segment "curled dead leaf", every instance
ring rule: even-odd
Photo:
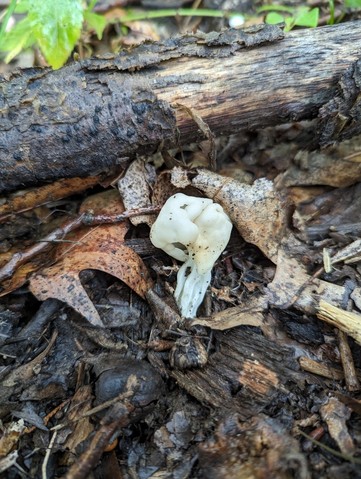
[[[33,209],[41,205],[61,199],[76,193],[80,193],[100,182],[101,178],[100,176],[93,176],[86,178],[72,178],[62,179],[53,183],[44,186],[18,192],[15,194],[10,195],[0,207],[0,222],[1,222],[15,214]]]
[[[295,257],[291,255],[289,246],[292,245],[294,249],[299,242],[291,236],[288,240],[288,246],[285,241],[279,251],[277,263],[276,273],[272,282],[268,284],[266,292],[271,306],[283,309],[292,305],[298,309],[308,314],[314,314],[318,311],[319,305],[321,300],[329,301],[338,304],[340,304],[345,293],[345,287],[322,280],[308,274],[305,266]]]
[[[19,267],[16,271],[10,278],[6,280],[1,282],[0,291],[0,297],[4,296],[17,289],[24,285],[32,272],[39,270],[39,263],[44,257],[40,257],[35,259],[37,260],[32,262],[31,261]],[[9,257],[7,253],[6,255],[0,255],[0,268],[7,263]],[[49,257],[49,251],[48,253],[48,259]]]
[[[199,170],[197,175],[192,181],[192,185],[202,191],[210,198],[222,206],[239,232],[246,241],[255,245],[270,259],[275,263],[277,262],[277,253],[286,228],[287,218],[286,209],[280,196],[274,187],[273,182],[264,178],[255,181],[253,185],[244,184],[237,181],[206,170]]]
[[[125,174],[118,182],[118,188],[126,209],[133,209],[151,206],[150,194],[156,180],[156,176],[154,167],[140,158],[132,162]],[[154,220],[148,215],[139,215],[130,219],[132,224],[137,225],[143,223],[145,223],[151,226]]]
[[[245,300],[242,305],[237,306],[225,309],[225,310],[214,314],[209,318],[196,318],[193,322],[193,324],[197,324],[208,327],[214,330],[225,330],[240,326],[248,325],[262,328],[264,320],[264,313],[268,306],[268,301],[266,295],[262,295],[257,297],[252,296]]]
[[[143,298],[152,284],[149,274],[141,258],[130,248],[124,245],[124,237],[128,230],[128,222],[117,224],[104,225],[78,230],[71,237],[71,244],[68,242],[60,244],[56,252],[56,263],[31,277],[30,282],[30,289],[37,298],[42,301],[48,298],[55,298],[65,302],[85,317],[92,324],[96,326],[102,326],[103,324],[97,311],[80,282],[79,273],[86,269],[97,269],[110,274],[120,279]],[[124,208],[116,191],[110,191],[89,197],[81,206],[81,212],[92,210],[98,214],[105,213],[119,214],[123,212]]]

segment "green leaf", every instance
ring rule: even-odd
[[[89,11],[85,11],[84,14],[84,20],[86,21],[90,28],[94,29],[96,33],[99,40],[101,40],[103,33],[104,30],[107,24],[107,21],[104,16]]]
[[[29,0],[29,12],[27,17],[32,24],[33,33],[48,63],[55,69],[60,68],[68,59],[76,43],[80,36],[83,20],[82,0]]]
[[[361,8],[361,0],[345,0],[345,2],[344,3],[346,8]]]
[[[5,33],[4,37],[1,42],[0,50],[4,51],[9,52],[4,60],[8,63],[17,55],[23,50],[29,47],[34,44],[36,40],[32,32],[31,23],[27,17],[26,18],[17,23],[10,31]]]
[[[87,11],[91,11],[95,6],[98,0],[91,0],[87,9]]]
[[[296,16],[294,22],[295,26],[299,26],[313,28],[317,27],[318,23],[319,13],[319,8],[314,8],[310,10],[309,11],[308,7],[302,7]]]
[[[284,30],[285,32],[289,32],[295,25],[294,21],[295,21],[294,17],[289,17],[285,18],[285,26]]]
[[[335,7],[334,0],[329,0],[329,6],[330,16],[327,22],[328,25],[334,25],[335,23]]]
[[[294,13],[295,9],[294,7],[290,7],[282,5],[270,4],[272,5],[265,5],[257,9],[257,13],[262,13],[268,11],[275,11],[286,12],[292,14]]]
[[[278,13],[275,12],[271,12],[267,14],[265,18],[265,23],[270,24],[274,24],[283,23],[285,20],[284,16]]]
[[[6,14],[2,16],[2,20],[0,32],[0,45],[3,40],[6,31],[8,26],[8,23],[16,7],[17,0],[11,0],[11,1],[5,13]]]
[[[32,1],[30,0],[18,0],[17,3],[15,11],[17,13],[24,13],[28,11],[30,7],[29,4]]]

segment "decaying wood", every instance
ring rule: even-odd
[[[100,423],[101,425],[99,429],[92,438],[92,439],[88,447],[79,458],[68,470],[63,479],[82,479],[89,476],[92,470],[95,466],[115,432],[129,423],[129,413],[134,409],[130,403],[121,403],[112,407],[111,411],[107,413]]]
[[[187,371],[174,370],[170,372],[180,386],[204,404],[223,411],[230,410],[236,411],[244,420],[260,412],[274,400],[280,394],[286,392],[286,385],[289,381],[300,385],[305,379],[305,374],[299,371],[299,366],[291,349],[280,347],[262,335],[248,329],[241,327],[232,329],[228,333],[216,332],[215,337],[219,342],[219,350],[211,356],[207,365],[202,369],[195,369]]]
[[[146,153],[202,139],[198,126],[187,112],[190,108],[207,123],[213,133],[219,135],[298,120],[319,118],[319,127],[315,136],[315,145],[326,145],[361,132],[359,110],[361,22],[350,22],[342,25],[288,33],[286,37],[277,26],[256,26],[246,31],[231,30],[220,33],[186,35],[160,43],[144,44],[120,55],[74,63],[57,71],[34,69],[21,71],[0,82],[2,93],[0,100],[0,192],[12,191],[23,185],[35,185],[65,177],[79,176],[83,177],[105,171],[140,153]]]
[[[340,351],[340,355],[345,377],[345,380],[348,391],[358,391],[360,388],[360,384],[357,375],[350,346],[349,345],[347,336],[344,331],[338,330],[339,347]]]
[[[319,306],[318,318],[343,331],[355,339],[358,344],[361,344],[361,334],[359,324],[360,326],[361,315],[353,311],[346,311],[331,304],[324,300],[321,300]]]

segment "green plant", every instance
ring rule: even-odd
[[[106,24],[104,17],[91,12],[97,0],[92,0],[88,6],[81,0],[12,0],[3,20],[0,35],[0,51],[8,52],[5,58],[6,63],[10,61],[23,50],[37,44],[42,52],[47,62],[54,68],[59,68],[66,62],[80,36],[84,20],[95,30],[100,39]],[[8,20],[14,11],[26,15],[23,19],[16,23],[14,27],[7,31]]]
[[[361,8],[361,0],[345,0],[344,3],[344,4],[346,8],[359,9]]]
[[[336,21],[335,16],[335,7],[334,0],[329,0],[329,7],[330,15],[329,19],[327,23],[330,25],[331,25],[335,24]]]
[[[284,31],[289,31],[296,26],[313,28],[318,26],[319,12],[319,7],[312,8],[305,6],[295,7],[291,7],[280,5],[267,5],[258,9],[258,13],[268,12],[265,18],[265,22],[271,24],[285,23]]]
[[[9,62],[22,51],[35,45],[39,47],[47,62],[55,69],[61,67],[68,59],[80,38],[82,31],[87,28],[95,31],[100,40],[108,21],[105,17],[92,11],[98,0],[11,0],[9,6],[3,15],[0,31],[0,52],[6,53],[4,61]],[[319,17],[319,9],[305,6],[293,7],[278,5],[268,5],[260,8],[257,13],[267,13],[265,21],[270,24],[285,23],[285,32],[297,26],[306,27],[317,27]],[[113,22],[119,22],[125,24],[135,21],[173,17],[194,16],[227,18],[240,17],[240,12],[226,12],[221,10],[185,8],[183,9],[164,9],[153,11],[128,11]],[[341,17],[335,18],[334,0],[329,0],[330,17],[328,23],[332,24],[340,21]],[[361,8],[361,0],[345,0],[343,8]],[[14,12],[25,16],[11,28],[7,28],[9,21]]]
[[[9,62],[23,50],[35,45],[39,47],[47,62],[55,69],[59,68],[67,61],[79,39],[84,25],[95,31],[100,40],[108,21],[101,15],[92,12],[97,0],[88,1],[82,0],[12,0],[3,18],[0,33],[0,51],[6,52],[5,61]],[[160,18],[170,16],[185,16],[232,17],[240,14],[208,9],[165,9],[156,11],[134,12],[129,11],[117,21],[128,23],[133,21]],[[11,29],[7,29],[8,22],[13,12],[25,14],[24,18],[15,24]]]
[[[293,7],[282,5],[272,4],[261,7],[257,11],[257,13],[266,13],[265,22],[271,24],[285,23],[284,31],[289,31],[296,26],[313,28],[318,26],[319,20],[319,8],[313,8],[306,6]],[[328,4],[329,10],[329,16],[327,24],[330,25],[341,22],[348,10],[353,9],[361,9],[361,0],[344,0],[340,6],[341,13],[335,14],[335,0],[329,0]]]

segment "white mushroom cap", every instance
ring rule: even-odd
[[[228,243],[232,228],[232,224],[222,207],[218,204],[212,203],[205,208],[199,217],[195,219],[195,223],[198,228],[198,234],[197,238],[188,248],[190,256],[194,254],[194,260],[196,264],[198,272],[201,274],[211,271],[216,261],[224,250]]]
[[[176,259],[183,262],[187,260],[188,256],[185,251],[188,245],[194,243],[199,235],[199,230],[194,221],[202,212],[207,205],[212,204],[212,200],[204,198],[197,198],[178,193],[169,198],[163,207],[157,219],[151,228],[150,239],[154,246],[164,250],[168,254]],[[179,248],[181,244],[185,248]]]

